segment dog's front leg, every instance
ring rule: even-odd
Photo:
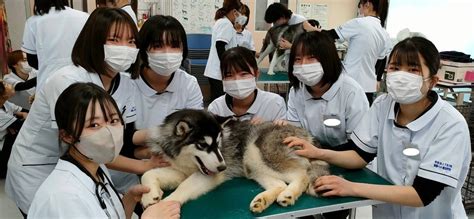
[[[177,201],[182,204],[190,200],[195,199],[204,194],[208,192],[227,180],[228,178],[221,173],[214,176],[206,176],[199,172],[195,172],[179,185],[177,189],[163,200],[171,201]]]
[[[257,64],[259,64],[263,61],[265,57],[269,55],[272,51],[275,51],[275,47],[276,48],[272,41],[270,41],[270,42],[264,51],[260,53],[260,55],[257,61]]]
[[[147,193],[142,196],[141,202],[144,207],[147,207],[152,204],[159,202],[161,199],[163,194],[163,190],[170,190],[176,188],[186,178],[185,174],[173,168],[169,167],[163,168],[158,168],[147,171],[141,178],[141,183],[146,186],[150,188],[150,192]]]

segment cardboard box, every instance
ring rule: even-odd
[[[452,83],[470,83],[474,82],[474,78],[472,74],[474,73],[474,62],[468,63],[461,63],[443,60],[441,60],[441,67],[438,71],[437,75],[441,81]]]

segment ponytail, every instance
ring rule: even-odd
[[[386,20],[388,13],[388,7],[389,5],[388,0],[379,0],[378,2],[378,6],[376,10],[377,14],[379,17],[380,18],[382,27],[385,27]],[[376,7],[374,3],[374,8]]]
[[[214,21],[215,20],[217,20],[223,18],[226,14],[227,13],[225,9],[223,8],[219,8],[215,13]]]

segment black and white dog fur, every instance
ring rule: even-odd
[[[283,64],[285,59],[285,50],[279,48],[279,39],[282,38],[292,43],[297,36],[305,31],[303,27],[303,23],[298,24],[290,25],[280,25],[271,27],[267,32],[263,44],[257,63],[259,64],[263,61],[265,57],[273,53],[273,56],[271,60],[267,74],[273,75],[275,71],[288,71],[287,63]],[[311,19],[307,21],[313,26],[319,27],[319,22]]]
[[[156,168],[145,173],[142,177],[142,184],[151,188],[150,192],[142,196],[142,204],[146,207],[161,200],[164,190],[176,190],[163,200],[171,200],[183,203],[195,199],[213,189],[222,183],[234,177],[244,177],[254,180],[266,190],[256,196],[250,203],[250,211],[260,213],[276,200],[280,205],[285,206],[293,205],[305,190],[310,195],[316,195],[310,183],[320,176],[329,174],[329,166],[325,161],[312,160],[293,154],[294,149],[282,143],[284,138],[292,135],[312,141],[310,134],[303,129],[289,125],[279,126],[269,123],[253,125],[246,121],[240,121],[229,119],[222,123],[218,122],[219,118],[200,110],[182,110],[169,115],[161,126],[156,129],[149,145],[154,153],[163,153],[167,158],[171,166],[163,168]]]

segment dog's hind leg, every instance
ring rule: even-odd
[[[161,200],[163,193],[162,189],[167,190],[176,188],[180,183],[186,179],[186,175],[181,172],[169,167],[163,168],[158,168],[150,170],[144,173],[141,179],[141,183],[146,186],[150,188],[150,192],[143,194],[141,201],[142,205],[145,207],[158,202]]]
[[[308,177],[306,169],[296,169],[284,174],[285,180],[285,181],[290,182],[289,183],[285,190],[282,191],[278,196],[277,201],[280,205],[285,207],[288,206],[293,205],[295,202],[308,187],[309,181],[309,177]]]
[[[277,198],[277,197],[287,186],[285,182],[281,180],[265,174],[261,173],[256,173],[252,179],[258,182],[266,191],[260,193],[251,201],[250,206],[250,210],[255,213],[260,213],[273,203]]]
[[[195,172],[185,180],[177,187],[175,191],[168,196],[164,198],[164,200],[171,201],[177,201],[182,204],[190,200],[195,199],[204,194],[208,192],[227,180],[229,179],[225,175],[221,173],[214,176],[206,176],[199,172]]]

